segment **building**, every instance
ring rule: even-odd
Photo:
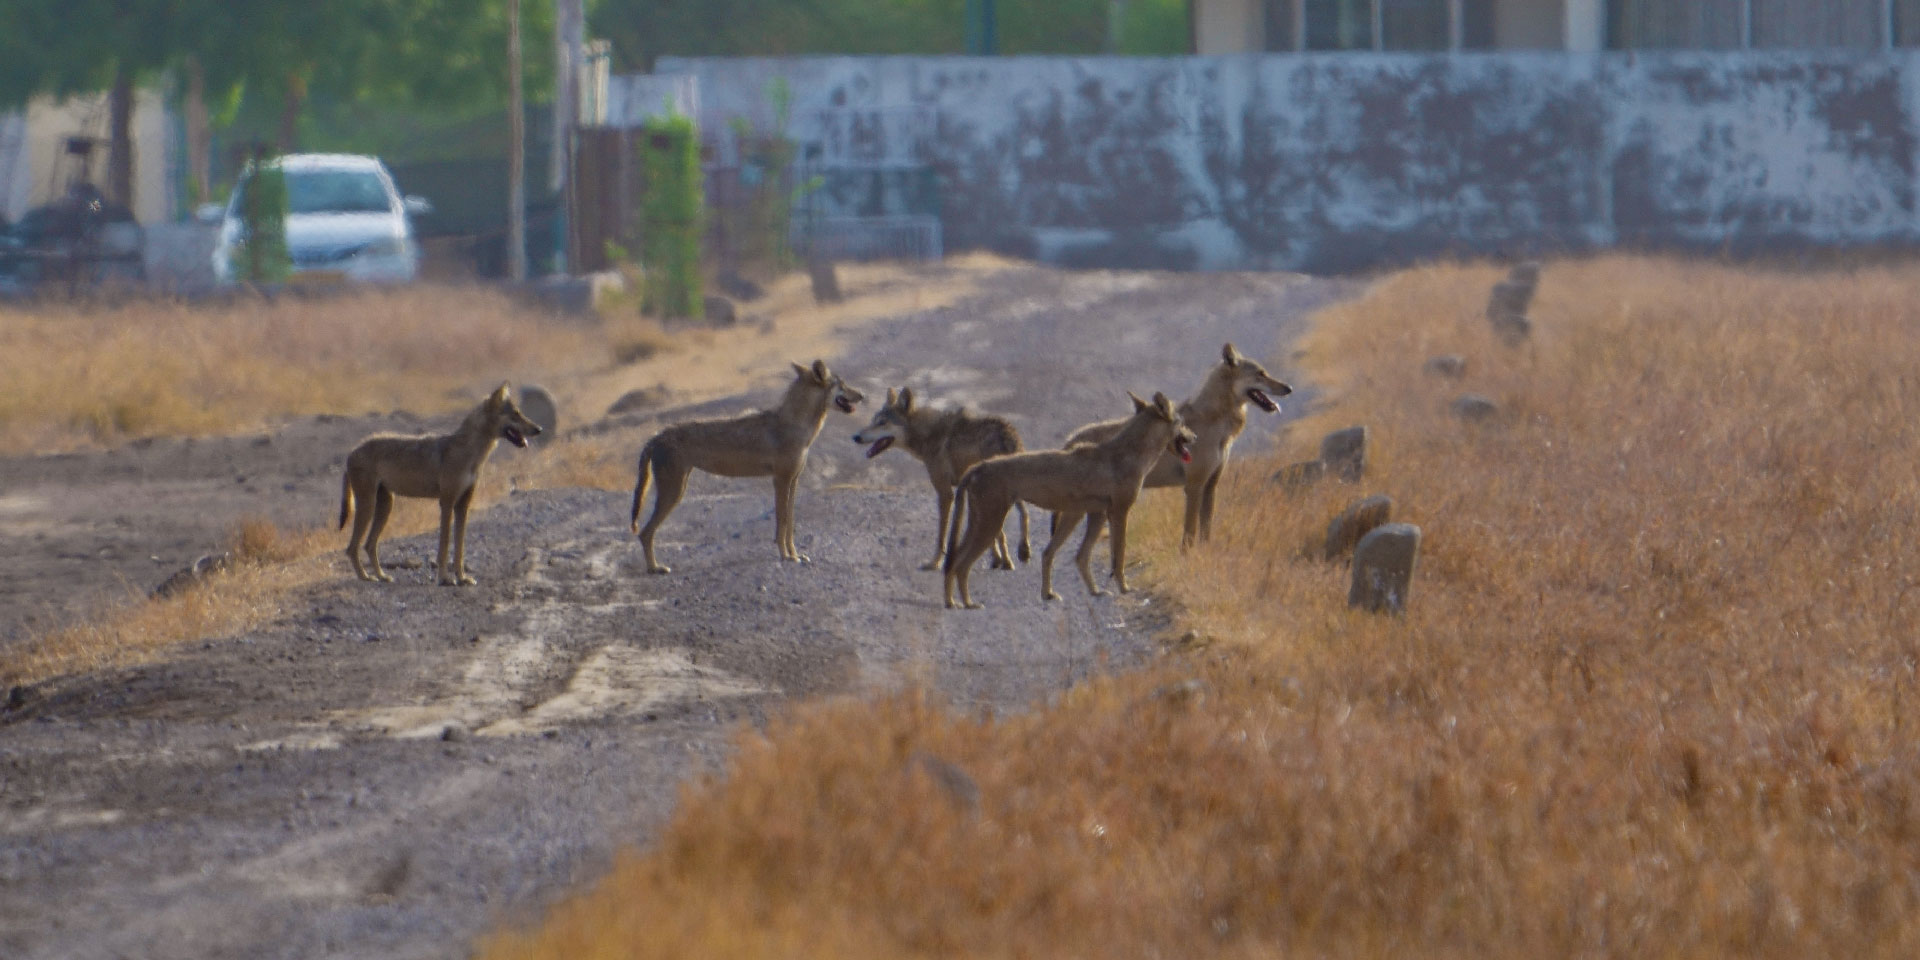
[[[106,144],[110,133],[108,99],[105,92],[64,98],[36,97],[20,110],[0,113],[0,216],[9,221],[63,194],[80,167],[79,159],[68,152],[68,140],[78,137],[96,141],[88,171],[95,185],[106,186],[108,158]],[[175,180],[170,176],[171,124],[162,92],[152,89],[136,90],[132,121],[134,192],[132,207],[136,219],[146,224],[169,221],[176,212]]]
[[[1191,0],[1195,52],[1202,54],[1341,50],[1420,51],[1469,50],[1558,50],[1585,52],[1613,49],[1882,49],[1920,44],[1920,0]]]

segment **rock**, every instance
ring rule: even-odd
[[[1330,562],[1346,556],[1366,534],[1389,521],[1392,508],[1392,498],[1378,494],[1353,501],[1329,523],[1324,549],[1323,560]]]
[[[1527,314],[1537,288],[1540,264],[1534,261],[1527,261],[1517,265],[1510,270],[1508,278],[1493,287],[1486,309],[1486,316],[1498,337],[1509,346],[1517,346],[1530,336],[1533,325]]]
[[[1460,379],[1465,376],[1467,365],[1466,357],[1458,354],[1447,354],[1430,357],[1423,366],[1425,373],[1450,379]]]
[[[539,385],[523,384],[520,389],[519,405],[523,414],[541,428],[543,432],[538,437],[528,438],[530,443],[539,444],[550,440],[556,435],[557,423],[557,409],[551,394]]]
[[[655,386],[633,390],[622,395],[607,411],[608,416],[646,411],[664,406],[672,394],[662,383]]]
[[[708,325],[716,327],[731,327],[737,323],[738,318],[733,302],[724,297],[706,294],[703,298],[703,313],[705,321]]]
[[[212,575],[231,567],[235,558],[230,552],[200,556],[191,564],[169,577],[153,590],[150,596],[157,599],[178,595],[191,587],[198,585]]]
[[[942,787],[956,806],[969,813],[978,812],[980,797],[980,791],[976,782],[963,770],[953,763],[926,751],[916,750],[909,757],[909,768],[918,767],[935,783]]]
[[[1494,417],[1498,412],[1497,404],[1489,398],[1479,394],[1467,393],[1458,397],[1450,405],[1450,411],[1461,419],[1474,422],[1486,421]]]
[[[1533,327],[1532,321],[1527,317],[1515,314],[1502,317],[1493,321],[1495,334],[1506,346],[1516,347],[1529,340]]]
[[[1317,459],[1290,464],[1273,474],[1269,481],[1291,492],[1302,491],[1318,483],[1325,474],[1325,464]]]
[[[1320,450],[1320,458],[1329,474],[1345,482],[1356,482],[1361,479],[1365,471],[1368,430],[1365,426],[1355,426],[1330,433],[1323,438]]]
[[[840,288],[834,263],[830,260],[821,258],[811,260],[808,265],[814,299],[817,304],[838,303],[844,299]]]
[[[467,739],[468,731],[464,725],[457,723],[450,723],[443,727],[440,738],[443,742],[458,742]]]
[[[1348,606],[1372,612],[1404,613],[1421,540],[1420,528],[1408,523],[1388,523],[1375,528],[1360,539],[1354,551]]]
[[[720,271],[715,280],[715,284],[723,293],[737,301],[752,301],[764,296],[765,292],[762,287],[731,269]]]

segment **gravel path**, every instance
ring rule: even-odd
[[[1151,597],[1088,598],[1067,574],[1061,603],[1041,605],[1036,570],[975,573],[977,612],[944,611],[938,574],[918,571],[933,535],[933,500],[920,466],[901,450],[868,462],[850,439],[872,406],[856,417],[830,413],[797,500],[798,543],[811,565],[776,561],[769,483],[698,476],[659,537],[669,576],[649,577],[626,525],[627,494],[587,490],[520,492],[473,520],[468,557],[481,586],[459,591],[428,586],[432,536],[391,541],[384,552],[400,582],[379,588],[342,577],[294,595],[278,623],[185,649],[166,663],[45,684],[0,717],[0,957],[459,957],[491,926],[523,918],[604,868],[616,847],[646,840],[670,812],[679,782],[724,760],[731,730],[797,699],[927,684],[963,708],[1019,709],[1093,672],[1140,661],[1164,621]],[[1351,283],[1275,275],[1074,273],[1022,268],[996,276],[988,293],[957,306],[877,324],[832,365],[877,400],[888,384],[1014,417],[1030,447],[1056,444],[1077,424],[1126,412],[1125,391],[1191,393],[1227,339],[1286,377],[1285,350],[1310,311],[1355,289]],[[367,424],[312,421],[270,437],[156,444],[107,454],[0,461],[0,534],[76,563],[108,548],[107,569],[151,572],[161,539],[179,555],[198,550],[190,523],[145,518],[175,495],[200,505],[219,484],[236,489],[235,509],[292,512],[283,522],[314,522],[332,509],[338,456]],[[65,609],[57,570],[38,581],[19,565],[9,572],[0,629],[26,630],[30,595],[49,613]],[[740,410],[767,402],[781,385],[774,374],[741,398],[669,413],[667,419]],[[1255,414],[1245,447],[1268,443],[1281,419]]]

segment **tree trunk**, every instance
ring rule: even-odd
[[[133,175],[134,163],[131,131],[134,95],[131,72],[123,65],[117,68],[110,93],[110,138],[107,193],[110,200],[129,209],[133,207]]]
[[[509,278],[517,283],[527,278],[524,165],[525,138],[523,104],[520,21],[520,0],[508,0],[509,32],[508,36],[509,124],[509,178],[507,257]]]
[[[278,151],[283,154],[294,152],[298,146],[298,120],[306,98],[307,86],[304,74],[296,72],[288,74],[286,95],[283,105],[278,138]]]
[[[189,56],[185,63],[187,86],[183,107],[186,141],[186,156],[189,187],[194,205],[211,202],[211,130],[205,100],[205,78],[204,67],[196,57]]]

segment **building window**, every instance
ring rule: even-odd
[[[1746,0],[1610,0],[1608,7],[1608,46],[1617,49],[1685,48],[1740,48],[1745,46]]]
[[[1458,35],[1462,46],[1471,48],[1492,46],[1492,8],[1496,0],[1265,0],[1266,47],[1270,50],[1383,50],[1438,51],[1452,49],[1457,31],[1452,19],[1459,16]]]
[[[1892,12],[1894,45],[1906,47],[1920,46],[1920,0],[1894,0]]]
[[[1883,45],[1888,10],[1885,0],[1826,0],[1816,5],[1801,0],[1751,0],[1751,45],[1757,48],[1818,47],[1877,48]]]

